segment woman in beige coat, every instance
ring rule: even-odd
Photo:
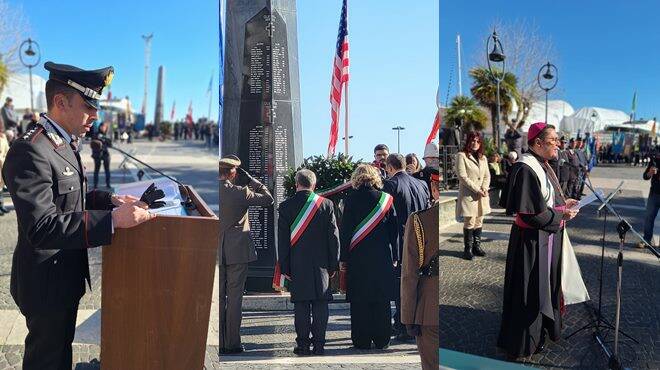
[[[462,152],[458,153],[456,159],[456,172],[459,179],[459,192],[457,204],[457,214],[464,217],[464,259],[472,260],[473,256],[485,256],[485,252],[480,248],[483,217],[490,212],[489,197],[490,176],[487,160],[483,153],[483,144],[481,135],[477,132],[470,132],[468,136]]]
[[[4,124],[1,116],[0,119],[0,173],[1,174],[5,159],[9,149],[9,144],[7,138],[6,134],[5,136]],[[4,207],[3,200],[4,196],[3,195],[4,182],[2,176],[0,176],[0,216],[10,212]]]

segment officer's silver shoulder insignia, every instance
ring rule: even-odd
[[[52,132],[50,132],[46,135],[51,139],[51,141],[58,146],[64,145],[63,144],[63,140],[56,134]]]

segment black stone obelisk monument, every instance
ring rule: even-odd
[[[289,168],[296,168],[302,161],[302,135],[301,131],[297,41],[296,10],[296,0],[228,0],[226,7],[224,90],[224,106],[222,132],[222,155],[237,154],[242,161],[243,167],[267,186],[275,197],[275,205],[269,208],[255,207],[249,210],[252,237],[257,250],[258,260],[251,264],[248,273],[247,291],[270,291],[276,254],[277,236],[277,206],[284,198],[283,178]]]

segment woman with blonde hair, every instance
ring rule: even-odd
[[[489,197],[490,177],[488,162],[483,153],[484,149],[482,137],[478,132],[469,132],[462,151],[456,155],[456,171],[459,181],[459,193],[457,203],[457,214],[464,217],[464,250],[463,259],[472,260],[473,256],[486,256],[481,246],[481,239],[483,220],[484,216],[490,212],[490,201]]]
[[[6,137],[5,132],[4,121],[0,115],[0,174],[2,170],[6,156],[9,150],[9,144],[7,136]],[[4,207],[3,199],[4,199],[3,191],[4,185],[4,181],[2,176],[0,176],[0,216],[10,212],[9,210]]]
[[[355,191],[347,197],[340,229],[341,250],[340,257],[340,268],[346,275],[346,299],[350,303],[351,325],[351,337],[354,347],[360,349],[370,349],[372,342],[376,348],[383,349],[389,345],[391,333],[391,322],[390,303],[394,298],[395,275],[394,268],[398,260],[397,249],[397,228],[396,217],[392,196],[382,191],[382,180],[378,169],[370,164],[360,164],[351,176],[351,183]]]

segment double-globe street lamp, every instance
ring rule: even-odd
[[[30,98],[30,104],[31,112],[34,113],[33,92],[32,68],[39,64],[40,60],[40,48],[38,43],[30,38],[22,42],[19,48],[19,58],[22,64],[29,69]]]
[[[557,84],[558,80],[558,71],[556,66],[549,62],[539,69],[537,76],[537,81],[540,88],[545,91],[545,123],[548,124],[548,92],[554,88]]]
[[[497,104],[494,139],[496,148],[499,150],[500,146],[500,109],[501,105],[500,96],[500,85],[504,78],[505,72],[505,55],[503,51],[502,45],[495,30],[494,30],[492,34],[488,37],[486,46],[487,52],[487,63],[490,74],[496,81],[496,94]],[[493,65],[498,63],[502,64],[501,65],[500,71],[494,71]],[[492,41],[492,51],[491,48],[491,39]]]

